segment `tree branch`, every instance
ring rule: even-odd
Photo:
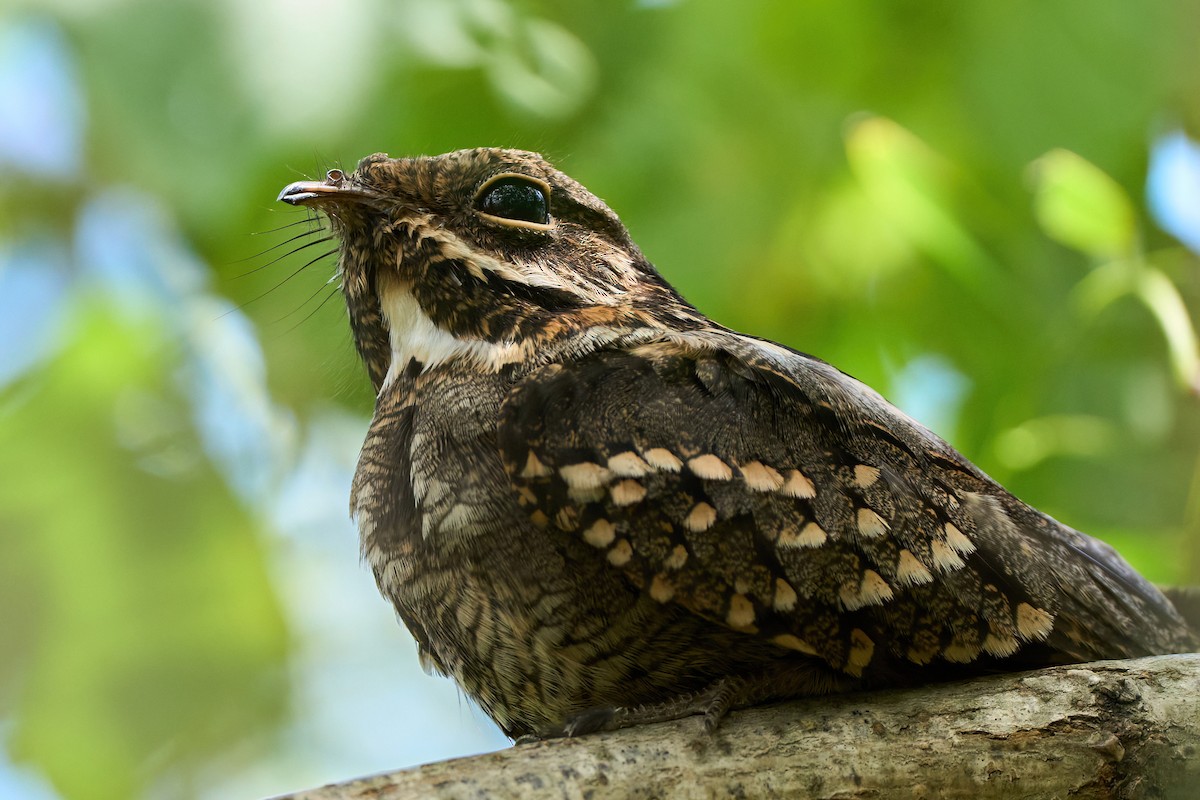
[[[960,798],[1185,798],[1200,794],[1200,653],[1068,666],[923,688],[811,699],[732,714],[712,738],[703,734],[700,717],[604,734],[517,746],[500,752],[442,762],[293,794],[286,800],[382,800],[497,797],[551,798],[603,796],[635,797]]]

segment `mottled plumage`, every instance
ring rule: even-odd
[[[1108,547],[1045,516],[1013,497],[945,443],[868,388],[816,358],[721,327],[690,306],[655,272],[608,206],[535,154],[481,148],[430,158],[367,157],[351,175],[332,170],[326,181],[291,184],[279,197],[327,213],[342,243],[339,269],[356,345],[379,396],[359,465],[351,499],[366,559],[432,668],[453,677],[509,735],[556,735],[702,712],[714,724],[729,707],[806,694],[911,684],[997,670],[1190,650],[1197,640],[1170,602]]]

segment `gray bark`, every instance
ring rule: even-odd
[[[402,798],[771,797],[824,798],[1200,798],[1200,653],[1068,666],[923,688],[811,699],[731,714],[712,737],[705,735],[698,717],[604,734],[520,745],[500,752],[442,762],[297,793],[291,800],[398,800]]]

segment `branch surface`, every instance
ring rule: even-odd
[[[848,798],[1200,798],[1200,653],[1059,667],[910,690],[854,694],[804,700],[731,714],[713,737],[704,734],[700,717],[603,734],[520,745],[500,752],[440,762],[288,795],[284,800],[402,800],[417,798],[743,797]]]

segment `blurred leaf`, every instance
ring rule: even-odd
[[[1048,235],[1061,243],[1097,258],[1106,258],[1131,255],[1135,244],[1136,224],[1131,202],[1121,187],[1110,176],[1077,154],[1056,148],[1033,163],[1032,173],[1035,184],[1035,211],[1039,223]]]
[[[496,48],[489,62],[489,75],[496,92],[518,108],[541,116],[553,118],[564,116],[574,111],[590,96],[595,80],[595,64],[586,46],[570,32],[554,23],[542,19],[527,18],[514,37]]]
[[[846,150],[850,167],[873,202],[877,214],[964,285],[975,291],[981,291],[992,283],[993,262],[963,226],[955,210],[953,197],[954,167],[907,130],[890,120],[879,117],[867,117],[850,124],[846,138]]]
[[[780,224],[772,250],[772,263],[793,266],[798,252],[807,254],[805,280],[818,284],[822,290],[834,297],[859,298],[873,280],[913,267],[917,262],[918,253],[911,240],[889,224],[871,224],[877,216],[876,204],[859,183],[848,181],[830,187],[818,200],[815,210],[806,202],[797,203]]]
[[[397,8],[401,23],[398,32],[408,43],[412,51],[426,61],[443,67],[460,69],[476,66],[482,61],[484,50],[477,40],[465,14],[468,9],[463,3],[444,0],[411,0]],[[507,8],[499,7],[501,18],[490,21],[492,27],[505,26],[508,20],[503,13]],[[493,5],[477,4],[477,13],[496,12]]]
[[[1166,439],[1177,422],[1178,412],[1186,413],[1185,409],[1177,409],[1178,392],[1174,389],[1168,373],[1161,364],[1149,360],[1140,365],[1132,366],[1127,372],[1121,390],[1121,415],[1127,428],[1138,437],[1158,448],[1168,448],[1172,443]]]
[[[1124,259],[1118,259],[1098,266],[1080,280],[1073,293],[1073,299],[1077,308],[1085,314],[1094,315],[1124,296],[1133,295],[1152,313],[1165,338],[1173,376],[1178,386],[1194,394],[1200,394],[1200,345],[1185,302],[1178,289],[1159,268]]]
[[[412,50],[430,63],[452,69],[483,68],[495,94],[519,113],[552,119],[566,116],[577,110],[592,94],[596,77],[595,60],[586,44],[568,29],[550,20],[530,15],[517,5],[499,0],[413,0],[401,9],[401,35],[410,42]]]
[[[1078,311],[1087,316],[1094,316],[1119,299],[1133,292],[1137,284],[1137,275],[1127,260],[1119,259],[1106,262],[1094,268],[1081,279],[1072,292],[1073,303]]]
[[[1181,387],[1195,395],[1200,395],[1200,346],[1187,309],[1176,287],[1165,274],[1152,266],[1139,271],[1136,293],[1154,315],[1166,339],[1173,373],[1177,382]]]
[[[67,798],[129,798],[169,770],[187,770],[248,741],[277,723],[284,707],[286,634],[257,538],[258,528],[207,462],[187,420],[186,404],[171,392],[171,354],[162,331],[149,324],[130,325],[84,305],[75,309],[75,334],[59,356],[25,386],[0,396],[0,506],[5,535],[0,541],[0,559],[24,579],[0,585],[0,606],[39,620],[35,633],[22,634],[28,650],[0,649],[0,675],[9,683],[2,694],[15,697],[15,725],[10,743],[13,756],[38,766]],[[136,415],[146,436],[138,439],[121,434],[121,416]]]
[[[1008,467],[1015,470],[1028,469],[1049,458],[1063,456],[1096,456],[1107,452],[1116,441],[1116,428],[1110,421],[1103,418],[1084,415],[1056,415],[1027,420],[1020,425],[1003,432],[996,438],[995,447],[997,457]]]

